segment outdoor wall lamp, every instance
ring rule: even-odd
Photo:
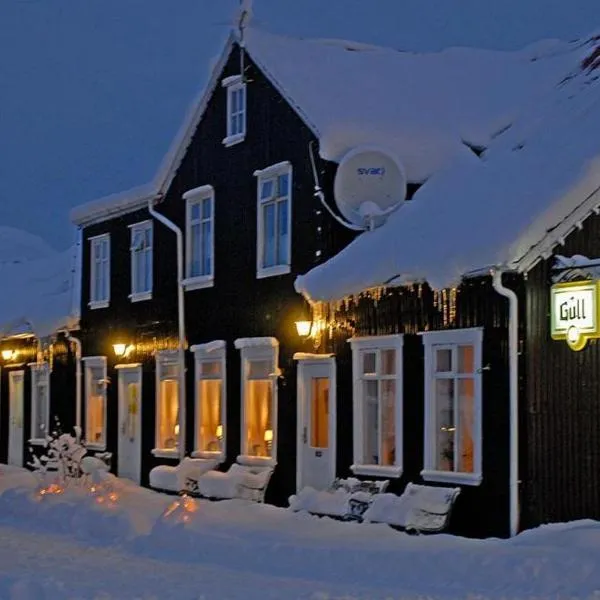
[[[114,343],[113,348],[114,352],[117,357],[127,357],[134,350],[134,346],[130,344],[120,343]]]
[[[18,353],[17,351],[10,349],[4,349],[6,350],[2,350],[1,354],[4,361],[9,361],[14,359],[17,357]]]
[[[306,320],[297,320],[295,324],[297,332],[300,337],[306,338],[310,336],[312,328],[312,321]]]

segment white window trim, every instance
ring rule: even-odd
[[[249,360],[265,358],[273,359],[274,371],[271,375],[272,387],[272,421],[271,425],[273,434],[271,457],[259,457],[241,453],[237,458],[238,463],[249,466],[275,466],[277,462],[278,432],[278,378],[281,372],[278,366],[279,356],[279,343],[277,339],[272,337],[259,337],[257,338],[239,338],[234,341],[235,348],[240,350],[241,374],[241,390],[240,449],[245,452],[244,443],[246,435],[246,368]]]
[[[129,296],[131,303],[149,300],[152,298],[153,291],[154,269],[154,243],[153,220],[145,220],[134,224],[129,225],[130,233],[130,258],[131,280],[131,293]],[[134,252],[132,244],[135,232],[140,229],[149,229],[151,242],[150,252],[151,268],[151,273],[150,290],[139,292],[134,292],[134,287],[136,279],[136,269],[137,269]]]
[[[253,174],[257,179],[257,189],[256,193],[257,199],[257,242],[256,249],[257,253],[256,257],[257,279],[259,279],[287,274],[291,272],[292,250],[292,218],[293,196],[293,170],[291,162],[287,161],[283,161],[260,170],[256,170]],[[262,267],[262,259],[264,248],[264,242],[263,221],[261,197],[261,184],[264,179],[269,179],[274,177],[287,172],[289,179],[288,212],[288,236],[287,251],[288,263],[266,267]]]
[[[167,458],[176,458],[180,456],[180,448],[163,448],[159,447],[158,442],[160,434],[160,424],[159,420],[160,408],[160,403],[161,361],[172,363],[176,363],[178,367],[178,403],[181,403],[182,395],[181,385],[185,385],[185,380],[183,375],[180,371],[181,366],[179,360],[177,351],[167,350],[157,351],[155,357],[155,436],[154,440],[155,446],[151,451],[151,454],[156,457]],[[180,442],[185,437],[183,432],[179,431]],[[179,411],[181,411],[181,405],[179,405]]]
[[[222,79],[222,85],[226,90],[227,94],[226,109],[226,137],[222,140],[223,146],[230,147],[245,140],[247,128],[247,89],[243,79],[242,75],[234,75]],[[242,131],[234,134],[231,133],[231,95],[240,89],[244,89],[244,97],[243,126]]]
[[[399,478],[403,472],[403,351],[404,337],[402,333],[392,335],[355,337],[348,340],[351,346],[352,352],[353,402],[353,454],[354,464],[350,467],[354,474],[370,476],[390,477]],[[360,360],[361,352],[371,350],[385,350],[392,349],[396,351],[395,379],[396,383],[395,408],[395,465],[369,465],[361,464],[364,435],[364,427],[363,414],[361,409],[362,401],[362,377]]]
[[[105,233],[95,236],[89,237],[88,240],[90,244],[90,300],[88,305],[91,310],[109,307],[110,302],[111,288],[110,282],[111,278],[111,246],[110,233]],[[107,242],[108,267],[107,296],[107,300],[94,300],[95,270],[94,249],[94,245],[105,239]]]
[[[204,185],[189,190],[184,193],[182,197],[186,204],[185,229],[185,278],[182,283],[186,292],[201,289],[209,288],[214,286],[215,258],[215,197],[213,185]],[[208,198],[211,200],[211,253],[210,274],[190,277],[191,267],[191,216],[190,205]]]
[[[482,355],[483,327],[425,332],[420,333],[424,347],[425,355],[425,380],[424,384],[425,396],[424,461],[424,468],[421,472],[422,478],[427,481],[462,484],[477,486],[482,482],[482,448],[483,444],[482,431]],[[432,401],[435,357],[433,351],[435,345],[472,345],[474,349],[474,372],[475,400],[473,437],[474,445],[474,473],[439,471],[433,467],[436,463],[435,438],[432,434],[435,423],[434,405]]]
[[[190,350],[194,353],[195,371],[194,383],[195,387],[194,393],[195,409],[194,442],[195,451],[191,455],[196,458],[210,458],[217,459],[222,463],[226,457],[227,428],[226,417],[227,398],[226,389],[227,378],[226,375],[226,343],[222,340],[216,340],[205,344],[191,346]],[[205,360],[221,361],[221,375],[222,385],[220,415],[222,430],[221,451],[199,451],[199,436],[198,425],[201,415],[201,405],[198,391],[200,378],[200,364]]]
[[[47,401],[44,420],[47,435],[49,435],[50,425],[50,374],[49,365],[46,361],[41,363],[31,363],[28,365],[31,369],[32,373],[31,382],[31,432],[34,432],[37,413],[37,400],[36,396],[37,392],[36,379],[40,371],[45,371],[47,394]],[[33,437],[27,441],[33,445],[46,445],[46,438],[35,438]]]
[[[107,359],[103,356],[82,357],[85,367],[85,377],[84,381],[85,401],[85,430],[86,448],[96,451],[106,451],[107,425],[107,389],[108,385],[107,366]],[[91,443],[87,441],[87,422],[89,397],[88,396],[89,372],[88,368],[93,368],[98,367],[103,369],[103,378],[105,382],[104,389],[104,421],[103,425],[104,441],[102,444]]]

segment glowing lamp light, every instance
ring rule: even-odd
[[[1,351],[1,353],[3,360],[8,361],[12,360],[12,359],[16,358],[17,354],[18,353],[14,350],[10,349],[6,349]]]
[[[273,430],[269,429],[266,429],[264,435],[264,441],[268,443],[272,443],[273,439]]]
[[[300,337],[307,337],[310,335],[312,327],[312,322],[307,320],[300,320],[295,322],[297,332]]]
[[[216,428],[216,435],[217,439],[222,440],[223,438],[223,426],[219,424]]]
[[[175,424],[174,429],[174,433],[177,437],[178,436],[180,431],[180,427],[179,424]]]
[[[126,357],[134,350],[134,346],[130,344],[120,343],[121,342],[113,344],[113,351],[117,357]]]

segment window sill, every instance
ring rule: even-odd
[[[403,471],[401,466],[363,465],[357,465],[355,464],[350,467],[353,473],[357,475],[373,476],[378,477],[390,477],[397,478],[401,477]]]
[[[201,289],[209,288],[214,286],[214,276],[199,276],[201,277],[196,277],[184,279],[182,283],[185,291],[191,291]]]
[[[421,473],[422,478],[427,481],[446,483],[451,483],[476,486],[480,485],[482,481],[482,475],[479,473],[466,473],[450,472],[430,470],[423,470]]]
[[[246,455],[240,455],[237,457],[237,461],[240,465],[249,466],[269,466],[274,467],[277,463],[276,459],[271,457],[261,457]]]
[[[276,266],[258,269],[257,272],[256,278],[259,279],[287,274],[291,272],[291,265],[276,265]]]
[[[152,293],[153,292],[149,291],[147,292],[143,292],[130,294],[129,296],[130,300],[132,303],[137,302],[144,301],[152,299]]]
[[[225,147],[230,147],[244,141],[245,137],[245,133],[240,133],[234,135],[228,136],[223,139],[222,142]]]
[[[180,453],[178,449],[165,449],[155,448],[151,450],[153,456],[161,458],[171,458],[175,459],[179,458]]]
[[[88,307],[92,310],[104,308],[107,308],[109,305],[109,301],[94,301],[88,303]]]
[[[34,439],[29,439],[28,442],[30,445],[37,446],[45,446],[47,442],[46,441],[45,439],[37,438],[32,438]]]
[[[100,444],[88,443],[84,445],[86,449],[94,451],[106,451],[106,444]]]
[[[225,462],[225,454],[222,452],[198,451],[193,451],[191,454],[192,458],[210,459],[217,460],[220,462]]]

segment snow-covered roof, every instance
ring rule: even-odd
[[[249,27],[245,34],[245,46],[249,55],[319,139],[321,156],[336,162],[349,150],[360,145],[378,146],[393,153],[403,164],[409,181],[421,182],[456,160],[470,161],[474,155],[470,147],[485,147],[500,132],[515,120],[523,106],[534,101],[562,78],[572,64],[573,45],[557,41],[545,41],[515,52],[454,48],[435,53],[411,53],[346,41],[298,39],[276,35]],[[166,191],[183,157],[215,86],[234,39],[230,37],[213,69],[212,76],[205,90],[195,101],[153,181],[132,191],[85,204],[72,211],[71,217],[77,224],[84,224],[139,207],[150,196],[162,194]]]
[[[0,279],[2,290],[0,297],[0,338],[23,333],[32,333],[39,337],[45,337],[65,328],[74,329],[77,325],[77,310],[74,291],[77,283],[73,270],[75,265],[75,248],[59,253],[41,244],[39,238],[18,230],[7,228],[0,228]],[[16,248],[20,248],[21,253],[18,258],[14,252]]]
[[[597,71],[581,65],[582,61],[598,48],[598,39],[592,37],[570,54],[571,65],[570,74],[542,98],[530,103],[513,125],[494,139],[480,160],[454,161],[433,177],[380,228],[363,234],[336,256],[296,280],[296,289],[314,300],[333,300],[391,281],[426,280],[436,289],[456,284],[462,276],[495,266],[522,271],[528,270],[542,257],[547,257],[558,244],[593,211],[600,207],[600,84]]]

